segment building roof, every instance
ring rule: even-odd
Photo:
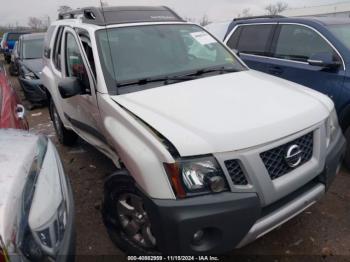
[[[292,8],[288,9],[281,14],[285,16],[298,17],[307,16],[322,15],[326,15],[335,13],[350,12],[350,1],[346,1],[348,2],[344,2],[326,5],[297,8]]]

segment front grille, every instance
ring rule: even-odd
[[[296,168],[299,167],[310,160],[313,154],[313,132],[303,136],[295,140],[283,145],[262,153],[260,154],[261,158],[264,163],[267,170],[272,180],[276,179],[283,176],[287,174]],[[293,145],[299,145],[301,152],[301,160],[300,164],[296,167],[290,167],[287,163],[285,158],[288,148]]]
[[[248,185],[248,182],[238,161],[236,160],[228,160],[224,162],[232,181],[235,184],[233,185],[243,186]]]

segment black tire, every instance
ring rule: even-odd
[[[122,225],[121,218],[121,214],[118,210],[118,205],[121,197],[127,194],[134,195],[142,199],[142,196],[137,188],[133,179],[125,172],[121,172],[112,175],[105,183],[104,190],[104,200],[102,210],[102,214],[104,223],[107,229],[109,235],[112,241],[123,251],[128,255],[160,255],[160,253],[155,246],[151,247],[145,247],[139,244],[133,239],[129,235],[124,229]],[[147,214],[146,213],[142,213],[147,217],[148,225],[150,224]],[[141,228],[139,232],[143,231]],[[151,232],[148,226],[149,231],[147,232]]]
[[[13,76],[17,76],[17,73],[15,69],[15,65],[12,63],[10,63],[9,70],[10,75]]]
[[[7,64],[10,64],[11,62],[11,56],[5,55],[5,60]]]
[[[50,106],[49,106],[51,118],[53,122],[57,137],[60,143],[67,146],[71,146],[74,145],[77,140],[78,136],[75,132],[72,131],[65,128],[60,118],[54,103],[52,99],[50,101]]]
[[[350,127],[348,127],[344,134],[345,137],[347,142],[347,146],[346,153],[344,159],[343,163],[344,161],[345,166],[349,171],[350,169]]]

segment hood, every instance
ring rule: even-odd
[[[11,240],[13,236],[13,229],[14,221],[18,220],[17,214],[20,209],[21,197],[24,186],[31,166],[37,149],[38,137],[32,135],[27,132],[12,129],[12,130],[1,129],[0,132],[0,193],[0,236],[6,244],[6,240]]]
[[[191,156],[222,152],[226,152],[244,149],[274,141],[310,127],[326,119],[334,106],[330,99],[319,93],[299,85],[255,71],[250,70],[241,72],[214,76],[146,90],[112,97],[118,103],[126,108],[155,129],[172,142],[182,156]]]
[[[26,59],[22,60],[22,64],[28,69],[32,72],[33,72],[37,74],[42,71],[42,70],[44,66],[42,57],[38,59]]]

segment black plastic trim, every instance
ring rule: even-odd
[[[66,118],[71,124],[79,129],[80,129],[90,134],[98,139],[103,142],[103,143],[108,144],[107,140],[106,139],[99,131],[92,127],[84,123],[72,118],[68,115],[65,112],[64,114]]]
[[[225,253],[235,248],[255,223],[260,216],[261,210],[260,201],[256,193],[243,193],[237,194],[228,192],[180,200],[168,200],[150,199],[145,196],[145,206],[152,222],[152,231],[156,236],[158,248],[163,254],[190,255],[212,254],[210,255]],[[196,245],[192,243],[194,232],[204,228],[206,231],[207,236],[200,244]]]

